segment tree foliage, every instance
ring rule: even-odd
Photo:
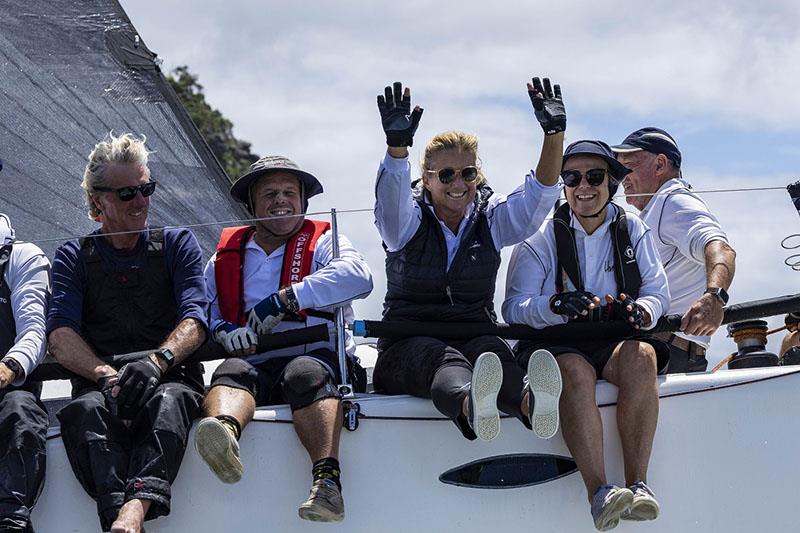
[[[184,106],[206,142],[222,165],[228,175],[229,179],[234,179],[245,172],[250,165],[258,159],[257,155],[251,153],[251,143],[237,139],[234,135],[232,122],[223,116],[221,112],[211,107],[206,101],[202,86],[198,82],[198,78],[189,71],[187,66],[178,66],[166,78]]]

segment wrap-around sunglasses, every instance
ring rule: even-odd
[[[439,181],[444,184],[450,184],[455,178],[457,173],[459,172],[464,182],[470,182],[475,181],[478,177],[478,169],[474,166],[469,166],[459,169],[455,169],[451,167],[447,167],[439,170],[426,170],[426,172],[437,174]]]
[[[607,170],[597,168],[599,169],[589,169],[584,175],[578,170],[569,170],[561,172],[561,176],[565,186],[572,188],[578,186],[584,176],[589,186],[598,186],[603,183],[607,172]]]
[[[141,193],[143,197],[149,197],[155,192],[157,181],[152,180],[144,184],[137,186],[132,186],[116,188],[104,187],[96,186],[93,190],[104,192],[116,192],[120,201],[127,202],[132,200],[135,198],[137,191]]]

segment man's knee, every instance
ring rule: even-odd
[[[310,357],[301,356],[294,359],[286,366],[282,381],[282,390],[284,398],[290,405],[293,410],[301,409],[319,400],[327,398],[340,398],[338,390],[326,368],[318,361]]]
[[[653,346],[645,342],[630,340],[632,341],[625,341],[620,348],[618,364],[618,373],[621,379],[630,378],[655,377],[657,373],[657,355]]]
[[[583,356],[573,353],[567,353],[557,356],[557,362],[560,369],[565,389],[572,390],[594,389],[596,385],[597,379],[596,373],[594,369]]]
[[[77,397],[71,401],[57,413],[57,417],[62,425],[80,425],[88,423],[91,424],[99,422],[105,419],[109,412],[106,403],[105,398],[101,392],[97,391],[91,391]]]
[[[237,358],[229,358],[219,365],[212,375],[210,387],[223,386],[246,390],[255,397],[258,383],[258,370],[252,365],[243,359]]]

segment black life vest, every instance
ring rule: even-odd
[[[618,205],[610,203],[609,207],[616,209],[616,214],[610,225],[609,230],[611,237],[614,259],[613,263],[618,292],[623,292],[635,299],[638,297],[642,282],[641,275],[636,258],[635,251],[630,238],[625,211]],[[556,243],[557,261],[555,280],[557,293],[564,292],[564,276],[568,277],[573,286],[578,290],[584,290],[584,282],[578,258],[574,230],[570,225],[571,215],[569,204],[565,203],[555,210],[553,222]]]
[[[11,301],[11,289],[5,278],[6,270],[11,249],[11,245],[5,245],[3,251],[7,247],[9,253],[5,257],[0,266],[0,358],[6,355],[10,349],[14,346],[17,332]]]

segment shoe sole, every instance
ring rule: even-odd
[[[622,515],[631,507],[633,500],[633,493],[629,490],[625,489],[619,491],[614,499],[605,506],[602,513],[595,522],[596,529],[600,531],[607,531],[617,527]]]
[[[301,519],[317,522],[337,522],[342,521],[344,517],[344,513],[336,513],[326,508],[310,503],[303,503],[298,509],[298,514]]]
[[[231,441],[233,437],[228,429],[215,418],[207,418],[199,421],[195,435],[195,448],[202,459],[222,482],[232,484],[240,481],[243,474],[243,465],[234,451]]]
[[[544,439],[552,438],[558,430],[559,424],[559,402],[562,389],[562,383],[560,370],[554,357],[548,350],[536,350],[530,357],[527,368],[529,386],[534,396],[534,410],[530,418],[533,430],[537,437]]]
[[[487,352],[480,355],[474,364],[470,392],[472,399],[472,405],[475,412],[473,416],[474,422],[473,430],[479,439],[486,441],[492,441],[500,432],[500,419],[497,407],[497,397],[500,390],[503,378],[502,365],[497,355],[491,352]]]
[[[635,496],[633,502],[631,505],[629,512],[623,515],[620,519],[632,521],[647,521],[654,520],[658,517],[660,510],[658,503],[649,498],[636,500]]]

